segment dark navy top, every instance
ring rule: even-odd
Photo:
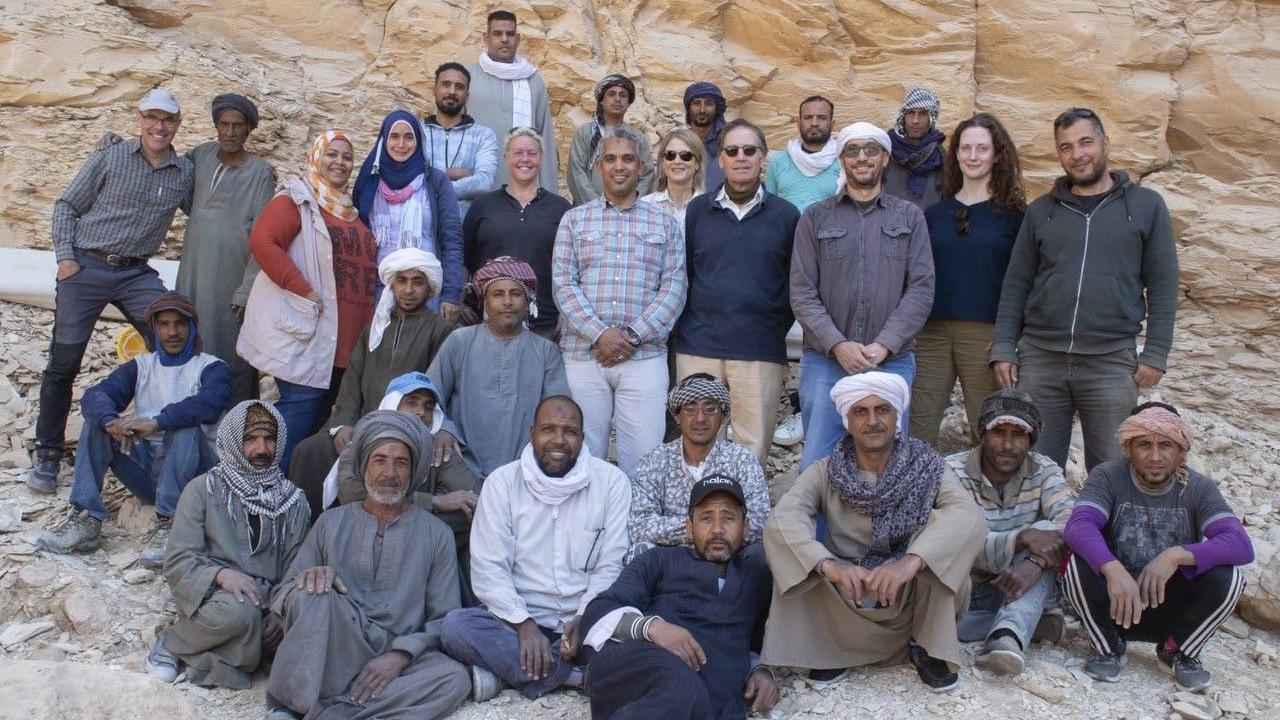
[[[932,204],[925,212],[933,252],[935,271],[935,291],[930,320],[967,320],[995,324],[1002,284],[1016,236],[1023,220],[1023,212],[997,211],[986,201],[967,206],[968,234],[960,235],[956,212],[967,207],[954,197]]]

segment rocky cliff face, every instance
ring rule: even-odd
[[[523,52],[540,66],[550,89],[563,162],[570,134],[593,112],[592,84],[606,71],[624,71],[636,79],[640,94],[629,117],[655,135],[683,121],[680,94],[690,79],[709,78],[722,85],[733,113],[760,123],[778,147],[792,134],[789,118],[801,97],[819,92],[835,100],[839,125],[861,118],[888,125],[907,86],[920,82],[940,92],[945,128],[977,109],[993,112],[1005,121],[1019,145],[1032,191],[1041,192],[1059,171],[1052,147],[1051,118],[1070,104],[1088,104],[1104,116],[1112,139],[1113,164],[1162,192],[1175,214],[1181,248],[1183,296],[1172,370],[1162,390],[1169,399],[1221,416],[1242,430],[1280,431],[1280,362],[1280,233],[1272,201],[1280,187],[1280,155],[1272,150],[1280,111],[1280,8],[1274,0],[1136,0],[1102,3],[1079,0],[977,2],[868,2],[849,0],[517,0],[505,4],[522,17]],[[213,136],[206,103],[217,92],[236,90],[258,99],[264,118],[250,145],[286,173],[300,169],[309,138],[331,125],[353,130],[364,154],[384,112],[397,106],[429,111],[433,69],[444,60],[475,61],[488,4],[451,0],[281,0],[266,3],[241,0],[108,0],[99,3],[10,0],[0,10],[0,244],[47,247],[51,206],[102,131],[135,132],[130,109],[147,88],[165,84],[189,108],[177,142],[183,149]]]

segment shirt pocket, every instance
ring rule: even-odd
[[[604,233],[597,231],[578,231],[574,237],[574,241],[580,274],[589,268],[598,265],[605,256],[605,249],[606,239]]]
[[[849,251],[848,230],[842,227],[818,228],[816,236],[822,259],[827,260],[839,259],[847,255]]]
[[[897,224],[883,226],[881,234],[881,252],[883,256],[896,261],[904,261],[908,259],[910,254],[910,247],[911,231],[909,227]]]
[[[594,571],[600,560],[603,549],[604,535],[604,529],[602,525],[598,528],[573,530],[569,532],[570,550],[570,560],[573,571],[584,573],[590,573]]]
[[[149,207],[156,210],[167,210],[177,208],[185,198],[186,188],[182,184],[157,178],[145,191],[147,195],[146,202]]]

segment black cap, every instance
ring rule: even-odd
[[[714,473],[706,476],[695,482],[691,489],[688,509],[690,513],[708,496],[715,493],[726,493],[735,499],[739,504],[745,508],[744,494],[740,483],[735,479],[722,473]]]

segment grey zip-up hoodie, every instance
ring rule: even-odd
[[[1003,283],[990,360],[1019,363],[1017,347],[1020,340],[1043,350],[1090,355],[1135,348],[1135,338],[1146,320],[1146,340],[1139,362],[1164,371],[1171,345],[1179,285],[1179,269],[1170,215],[1159,193],[1133,184],[1124,172],[1111,171],[1115,187],[1092,212],[1087,212],[1071,192],[1068,177],[1059,177],[1052,191],[1031,203],[1015,243]]]

